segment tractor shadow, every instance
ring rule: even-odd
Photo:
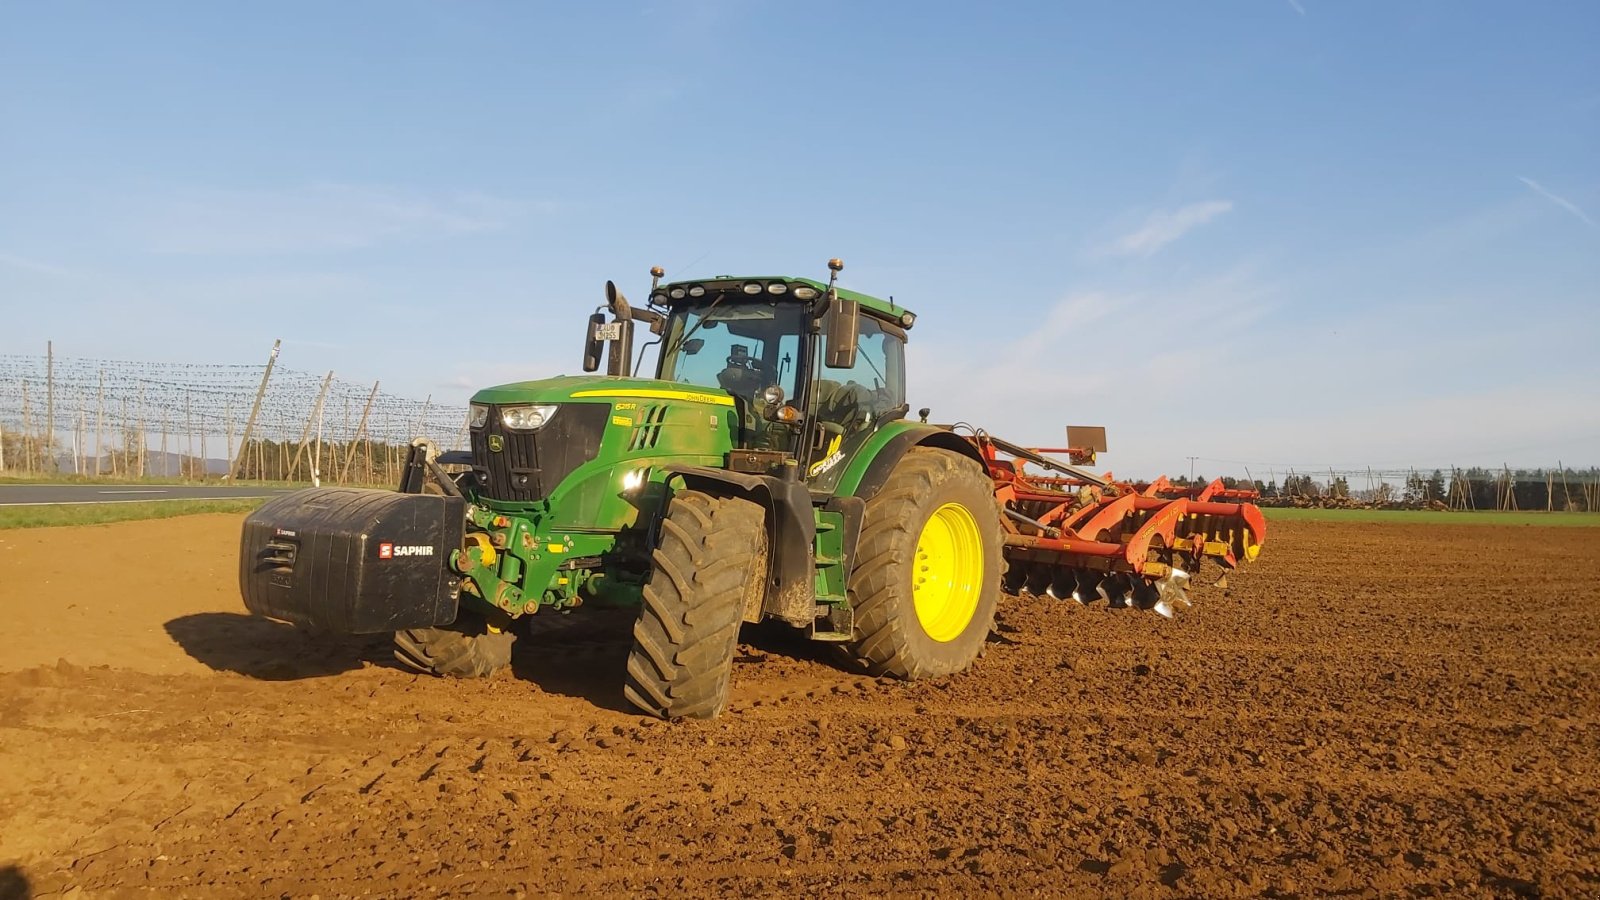
[[[594,610],[563,617],[548,614],[528,619],[513,648],[512,673],[517,678],[535,685],[545,693],[577,699],[602,709],[634,715],[639,713],[623,696],[626,665],[632,644],[631,627],[636,615],[632,610]]]
[[[738,674],[738,664],[759,661],[762,655],[773,655],[809,663],[851,675],[867,675],[867,669],[848,654],[843,645],[835,642],[813,640],[801,630],[780,622],[765,621],[760,623],[744,625],[740,635],[740,646],[735,657],[735,678]]]
[[[287,624],[255,616],[232,613],[210,612],[182,616],[164,623],[166,632],[190,657],[214,670],[232,672],[261,680],[278,681],[323,677],[357,669],[368,663],[398,669],[392,657],[390,635],[332,635],[306,631]]]

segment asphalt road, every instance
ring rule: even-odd
[[[292,488],[161,485],[0,484],[0,506],[140,502],[182,500],[226,500],[264,497],[291,492]]]

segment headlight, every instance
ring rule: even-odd
[[[704,286],[696,285],[689,289],[688,294],[692,297],[702,297],[706,292]]]
[[[553,405],[504,406],[501,411],[502,421],[507,428],[520,431],[531,431],[539,429],[556,414],[558,406]]]
[[[774,282],[767,285],[767,291],[772,294],[779,295],[786,293],[788,289],[788,284],[781,282]]]
[[[794,289],[793,294],[796,299],[803,300],[810,300],[814,299],[818,296],[818,292],[813,288],[806,286],[799,286]]]
[[[761,397],[762,401],[766,406],[775,408],[782,403],[785,398],[785,394],[783,388],[778,385],[771,385],[762,390]]]
[[[760,283],[754,282],[748,282],[743,285],[742,291],[747,294],[752,295],[762,293],[763,287]]]
[[[480,428],[485,425],[488,417],[489,409],[486,405],[473,403],[469,405],[469,426],[472,428]]]

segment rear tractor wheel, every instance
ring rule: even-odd
[[[464,611],[450,626],[404,630],[395,634],[395,657],[400,663],[416,671],[445,677],[468,678],[487,677],[510,665],[514,634],[491,628],[483,618]]]
[[[751,588],[765,582],[766,537],[764,511],[758,504],[735,498],[720,498],[691,489],[675,492],[662,521],[652,575],[642,594],[642,605],[633,631],[634,643],[627,664],[624,694],[630,702],[647,713],[666,719],[715,717],[727,703],[733,656]]]
[[[914,680],[964,671],[980,653],[992,625],[1004,567],[1000,526],[990,480],[975,461],[943,449],[916,447],[900,460],[881,490],[868,502],[850,589],[856,610],[856,638],[850,650],[872,672]]]

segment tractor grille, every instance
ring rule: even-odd
[[[581,464],[597,456],[611,406],[601,403],[570,403],[561,405],[550,421],[536,432],[511,431],[502,425],[499,406],[491,406],[487,422],[483,428],[473,430],[471,437],[474,472],[478,475],[480,495],[491,500],[526,502],[541,500]],[[500,451],[490,449],[494,438],[499,438]]]

